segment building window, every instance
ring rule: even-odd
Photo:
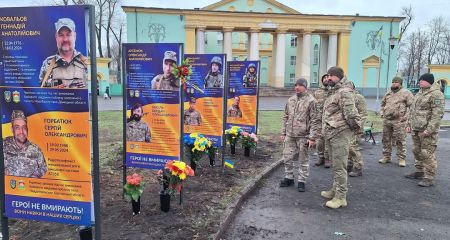
[[[228,8],[228,10],[233,12],[237,9],[233,6],[231,6]]]
[[[291,35],[291,47],[297,47],[297,36],[295,35]]]
[[[313,76],[312,83],[316,83],[317,85],[318,79],[318,73],[317,72],[313,72]]]
[[[295,81],[295,73],[290,73],[289,83],[290,82],[292,85]]]
[[[296,64],[296,56],[290,56],[290,64],[291,66],[295,66]]]
[[[315,44],[314,49],[314,64],[317,65],[319,61],[319,49],[318,44]]]
[[[217,46],[222,46],[223,44],[223,36],[222,32],[218,32],[217,35]]]

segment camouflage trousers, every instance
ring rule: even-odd
[[[415,159],[415,166],[418,172],[424,172],[424,178],[427,179],[434,180],[436,174],[437,168],[437,162],[435,152],[437,145],[438,137],[438,133],[434,133],[429,136],[420,136],[418,131],[414,131],[412,135],[413,143],[413,152]]]
[[[285,168],[285,178],[294,179],[294,166],[293,161],[298,153],[299,166],[298,175],[298,182],[305,182],[309,175],[309,159],[308,152],[309,150],[307,144],[307,138],[295,138],[286,136],[284,143],[283,156],[283,160]]]
[[[335,193],[335,197],[341,199],[346,199],[346,195],[348,190],[347,185],[347,165],[349,153],[349,146],[351,141],[354,137],[354,133],[349,129],[346,129],[332,137],[326,142],[328,146],[329,155],[332,161],[334,174],[333,185],[332,189]]]
[[[382,139],[383,149],[383,156],[390,158],[392,150],[392,146],[397,146],[397,158],[406,160],[406,132],[405,130],[406,126],[406,122],[401,122],[398,120],[386,120],[386,118],[383,122],[383,135]]]
[[[351,168],[357,170],[362,170],[363,164],[363,160],[362,155],[360,151],[359,142],[359,138],[358,134],[355,134],[350,144],[349,151],[348,165],[353,167]]]
[[[323,159],[327,159],[329,158],[328,153],[328,149],[326,148],[325,139],[324,137],[320,137],[322,138],[318,138],[316,143],[317,145],[317,149],[318,157]]]

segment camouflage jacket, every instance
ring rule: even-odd
[[[255,73],[251,74],[253,73],[248,72],[248,73],[244,75],[243,79],[243,83],[244,87],[256,87],[258,79],[257,78],[257,74]]]
[[[305,92],[298,95],[297,94],[290,97],[286,105],[282,120],[282,135],[285,135],[289,137],[306,137],[312,140],[319,138],[320,122],[319,116],[316,109],[316,100],[309,92]]]
[[[195,110],[191,111],[189,109],[184,112],[184,124],[187,125],[192,125],[197,126],[202,124],[202,120],[201,115],[198,111]]]
[[[383,98],[381,103],[381,107],[380,114],[383,119],[390,120],[397,120],[406,121],[409,114],[409,110],[413,101],[414,97],[410,91],[406,89],[401,88],[397,91],[390,90]]]
[[[179,89],[179,84],[177,79],[171,75],[167,78],[165,78],[163,74],[159,74],[152,79],[151,84],[151,89],[156,90],[169,90],[178,91]]]
[[[5,175],[28,177],[32,177],[39,178],[45,175],[47,171],[47,165],[45,159],[41,150],[37,145],[27,141],[24,148],[19,147],[15,142],[14,137],[10,136],[11,137],[7,137],[3,140],[3,144],[5,167]]]
[[[233,104],[228,110],[227,112],[227,116],[230,117],[238,117],[242,118],[242,113],[241,109]]]
[[[86,88],[87,74],[87,66],[85,62],[86,58],[79,52],[75,51],[74,56],[70,62],[65,61],[61,56],[57,54],[47,57],[43,62],[39,75],[40,83],[44,87],[56,87],[63,84],[65,88]],[[43,85],[42,83],[49,68],[53,60],[56,62]]]
[[[429,133],[437,133],[440,127],[440,122],[443,117],[444,113],[445,100],[443,94],[440,90],[440,84],[435,83],[428,89],[421,89],[415,96],[411,107],[409,121],[410,127],[415,131],[425,131],[425,130]]]
[[[347,87],[348,82],[345,78],[340,81],[330,90],[331,92],[330,96],[325,100],[322,119],[322,134],[328,139],[333,137],[337,134],[346,129],[350,129],[354,131],[359,131],[361,127],[361,118],[355,105],[355,96],[351,88]]]
[[[150,130],[148,126],[145,122],[141,121],[138,121],[132,120],[126,123],[126,137],[127,141],[144,142],[150,142],[151,140],[151,134]]]
[[[322,87],[314,91],[313,95],[316,100],[316,108],[320,121],[322,121],[323,109],[324,103],[330,92],[327,87]]]
[[[361,118],[360,126],[363,128],[368,115],[367,108],[367,103],[365,97],[358,92],[359,91],[354,90],[355,98],[355,106]]]
[[[214,74],[209,73],[205,79],[205,88],[209,88],[218,87],[218,88],[223,87],[223,75],[219,73],[216,75],[212,75]]]

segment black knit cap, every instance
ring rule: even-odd
[[[422,75],[421,75],[419,79],[419,81],[422,80],[427,82],[431,84],[431,86],[434,82],[434,75],[430,73],[426,73]]]
[[[343,79],[344,77],[344,72],[342,68],[338,67],[334,66],[336,67],[332,67],[328,69],[327,74],[329,75],[338,77],[339,79]]]
[[[295,85],[304,86],[306,89],[308,85],[308,84],[307,80],[303,78],[301,78],[297,80],[295,84]]]

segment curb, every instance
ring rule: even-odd
[[[280,160],[273,163],[269,166],[263,170],[263,172],[258,175],[246,186],[241,190],[239,195],[233,202],[225,211],[224,215],[226,216],[221,222],[219,226],[219,230],[207,239],[220,240],[225,231],[238,212],[238,211],[243,204],[244,200],[248,198],[248,197],[256,188],[260,181],[275,170],[283,161],[281,157]]]

